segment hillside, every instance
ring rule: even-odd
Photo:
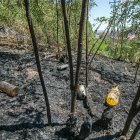
[[[56,66],[63,65],[54,57],[55,55],[51,52],[49,52],[49,48],[45,48],[39,51],[41,62],[43,74],[49,97],[51,108],[52,118],[53,122],[53,126],[47,126],[46,110],[45,108],[42,90],[40,84],[39,78],[37,72],[35,60],[34,55],[32,49],[28,50],[23,49],[21,50],[17,49],[13,49],[7,46],[0,46],[0,79],[14,84],[20,87],[20,92],[18,96],[13,98],[8,97],[4,94],[0,94],[0,119],[0,135],[2,140],[7,139],[13,140],[26,139],[68,139],[63,128],[65,128],[65,123],[68,118],[70,108],[70,104],[69,75],[69,70],[67,69],[63,71],[58,71]],[[108,90],[114,85],[119,85],[119,87],[122,92],[122,94],[119,106],[115,107],[113,110],[114,117],[111,126],[112,128],[108,130],[104,130],[101,126],[93,125],[92,134],[86,139],[91,140],[91,139],[96,140],[110,140],[115,139],[119,132],[123,127],[125,121],[132,101],[135,95],[137,88],[138,84],[140,81],[140,75],[138,74],[137,82],[134,84],[134,76],[136,67],[130,63],[126,63],[122,61],[118,61],[101,56],[97,56],[93,63],[91,68],[89,72],[90,74],[89,84],[88,91],[92,98],[92,102],[91,102],[93,114],[96,115],[92,118],[90,117],[87,111],[83,106],[83,102],[78,100],[77,103],[76,115],[78,118],[78,125],[77,127],[79,132],[80,126],[83,122],[84,117],[87,116],[91,118],[93,124],[100,119],[104,109],[104,101]],[[82,72],[81,70],[80,83],[85,85],[85,73],[84,66],[85,62],[83,57]],[[130,130],[132,130],[136,123],[140,120],[140,116],[138,115],[132,125]],[[136,138],[139,139],[140,135]]]
[[[109,19],[104,15],[95,19],[92,12],[97,5],[95,0],[90,1],[88,0],[30,0],[11,0],[2,0],[0,3],[0,94],[0,140],[135,140],[140,140],[140,57],[140,27],[139,29],[140,21],[140,0],[124,1],[117,1],[109,2],[111,9]],[[103,1],[98,7],[108,5],[107,1]],[[99,28],[106,23],[106,27],[103,32]],[[94,20],[93,25],[91,24],[91,20]]]

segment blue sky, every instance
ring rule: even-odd
[[[91,23],[92,25],[94,23],[94,19],[96,19],[98,17],[103,17],[101,16],[110,17],[110,14],[111,10],[109,2],[112,2],[114,0],[95,0],[95,3],[98,5],[96,6],[90,10],[89,16],[89,20]],[[100,30],[104,30],[106,28],[107,24],[105,24],[101,26]],[[94,26],[93,29],[95,29]]]

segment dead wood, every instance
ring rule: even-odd
[[[63,64],[65,65],[61,65],[57,67],[57,70],[60,71],[67,69],[69,65],[67,64]]]
[[[17,96],[19,92],[19,88],[11,84],[4,81],[0,81],[0,92],[1,90],[3,94],[4,93],[11,97],[13,97]]]

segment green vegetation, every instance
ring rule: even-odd
[[[140,0],[130,0],[132,1],[127,1],[123,3],[119,3],[116,6],[117,11],[114,20],[110,29],[115,34],[115,38],[113,42],[111,40],[111,34],[108,34],[105,40],[101,46],[98,52],[109,57],[133,62],[138,60],[139,50],[139,46],[138,41],[140,38],[139,30],[140,18],[140,12],[139,14],[140,6]],[[64,48],[65,44],[65,40],[64,27],[62,12],[60,3],[58,0],[58,6],[56,6],[56,0],[31,0],[31,12],[36,33],[37,33],[38,41],[40,43],[52,45],[50,42],[56,44],[57,40],[60,47]],[[16,28],[20,32],[24,34],[29,34],[28,28],[25,16],[23,1],[19,0],[0,0],[0,7],[1,10],[0,15],[0,25],[12,27]],[[66,4],[67,11],[69,23],[70,35],[72,49],[75,50],[77,49],[77,42],[79,25],[80,13],[82,1],[80,0],[68,0]],[[88,44],[89,50],[97,40],[95,35],[98,30],[98,28],[94,31],[92,30],[92,26],[90,22],[88,22]],[[97,24],[100,26],[103,22],[107,22],[110,20],[103,17],[99,18]],[[102,40],[103,35],[96,44],[93,49],[92,53],[94,53]],[[86,45],[86,30],[84,30],[83,43],[84,49]],[[95,3],[91,0],[89,6],[89,10],[95,6]],[[129,34],[136,35],[134,39],[127,38]],[[112,16],[115,10],[112,10]],[[57,33],[57,27],[58,29],[58,36]]]
[[[58,27],[58,41],[61,45],[62,47],[65,43],[64,27],[62,13],[61,6],[59,2],[58,5],[58,26],[57,23],[57,15],[56,2],[55,2],[48,0],[41,0],[39,1],[35,0],[31,0],[31,12],[35,29],[40,43],[47,43],[47,38],[50,43],[50,40],[56,42],[57,38],[57,25]],[[2,11],[0,14],[1,25],[13,27],[15,27],[20,31],[23,33],[28,33],[28,30],[25,15],[24,7],[23,2],[19,0],[14,0],[10,1],[6,0],[8,1],[1,1],[0,7]],[[76,42],[78,35],[79,22],[81,6],[82,1],[78,0],[80,1],[72,2],[74,3],[67,2],[67,12],[69,17],[70,23],[69,28],[70,26],[70,30],[71,40],[73,48],[77,48],[77,42]],[[93,37],[92,27],[90,23],[88,23],[89,29],[89,39],[91,45],[92,43],[92,35]],[[93,1],[90,5],[92,6]]]

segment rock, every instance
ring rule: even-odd
[[[113,114],[113,108],[109,107],[107,107],[104,111],[101,118],[101,126],[105,128],[106,129],[107,129],[111,128],[112,120],[114,115]]]
[[[60,71],[67,69],[69,66],[68,64],[63,64],[65,65],[61,65],[57,67],[57,70]]]
[[[92,122],[90,118],[86,117],[86,118],[82,125],[81,126],[80,132],[78,138],[80,140],[85,140],[85,138],[89,136],[92,131]]]

